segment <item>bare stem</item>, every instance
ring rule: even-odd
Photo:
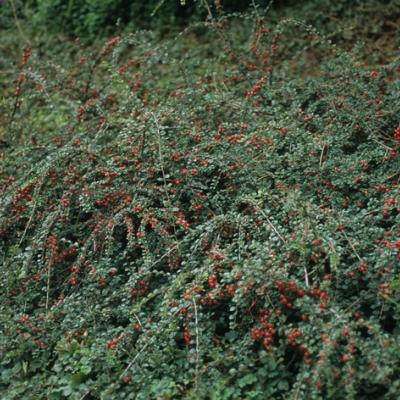
[[[198,384],[198,378],[199,358],[199,336],[198,321],[198,317],[196,301],[193,299],[194,310],[195,314],[195,324],[196,344],[196,355],[195,374],[194,382],[195,384],[195,391],[197,390]]]
[[[306,267],[304,264],[305,283],[306,287],[309,287],[309,283],[308,272]]]
[[[267,215],[258,205],[253,202],[252,203],[257,209],[265,218],[266,219],[268,224],[271,228],[276,234],[282,242],[286,244],[287,242],[272,223]]]
[[[356,256],[361,263],[362,261],[362,259],[357,251],[355,247],[349,238],[344,230],[342,231],[346,239],[353,250]]]
[[[46,305],[45,303],[46,317],[48,313],[49,302],[50,286],[51,270],[53,262],[53,258],[54,256],[52,253],[52,255],[47,268],[48,269],[47,274],[46,293]]]
[[[31,44],[29,40],[25,34],[22,28],[17,15],[15,4],[14,0],[10,0],[10,2],[12,9],[13,15],[17,29],[21,37],[26,43],[30,45]]]

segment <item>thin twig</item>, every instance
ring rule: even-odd
[[[267,13],[273,4],[274,2],[274,0],[270,0],[269,4],[267,5],[264,11],[264,14],[268,14]]]
[[[19,242],[18,247],[20,247],[24,239],[32,221],[35,211],[37,205],[37,201],[35,201],[34,205],[31,212],[29,219],[26,225],[23,233]]]
[[[260,17],[260,15],[258,11],[257,6],[255,3],[255,0],[252,0],[251,2],[252,6],[254,9],[254,11],[257,17],[257,22],[259,21]]]
[[[46,285],[46,301],[45,305],[46,315],[47,317],[48,311],[49,302],[50,284],[51,270],[53,262],[54,255],[53,253],[48,264],[47,282]]]
[[[140,350],[135,356],[132,360],[120,375],[119,378],[119,379],[123,379],[122,378],[130,368],[134,365],[136,361],[139,357],[147,348],[157,336],[163,332],[164,328],[162,328],[157,331],[154,336],[150,337],[150,339],[148,341]],[[179,308],[178,310],[174,312],[171,316],[172,317],[173,317],[179,312]]]
[[[299,384],[296,391],[295,395],[294,400],[297,400],[298,398],[301,386],[300,384]]]
[[[306,287],[309,287],[309,283],[308,272],[305,265],[304,266],[303,270],[304,268],[305,279],[305,283]]]
[[[144,329],[142,324],[138,316],[136,315],[138,314],[134,314],[134,315],[138,322],[142,330]]]
[[[266,292],[266,296],[271,306],[275,313],[275,309],[276,310],[271,298],[268,293],[269,292]]]
[[[353,250],[356,256],[360,262],[362,262],[362,258],[361,258],[352,242],[350,240],[345,231],[344,230],[342,231],[346,239]]]
[[[257,209],[265,218],[267,221],[267,222],[271,228],[276,234],[282,242],[286,244],[287,242],[272,223],[267,215],[258,205],[253,202],[252,203]]]
[[[151,113],[152,117],[156,125],[158,137],[158,148],[160,167],[163,178],[164,188],[168,201],[169,204],[171,205],[170,197],[169,196],[167,183],[164,169],[163,164],[163,159],[161,145],[161,128],[157,119],[154,113],[152,111]]]
[[[135,363],[138,358],[144,351],[149,345],[151,341],[151,338],[141,349],[135,356],[132,360],[120,375],[119,379],[120,378],[121,380],[122,378],[125,374]]]
[[[15,5],[14,0],[10,0],[11,7],[12,9],[13,15],[17,29],[21,37],[27,44],[31,45],[31,43],[23,31],[18,18]]]
[[[358,298],[348,306],[343,312],[343,314],[345,314],[355,305],[361,301],[361,300],[362,299]]]
[[[207,11],[208,15],[208,19],[211,21],[209,22],[213,22],[214,19],[210,8],[208,4],[207,0],[203,0],[202,3],[205,7]]]
[[[196,357],[195,372],[195,376],[194,380],[195,386],[194,390],[196,391],[198,386],[198,378],[199,358],[199,337],[198,320],[197,307],[195,299],[193,299],[194,310],[195,316],[195,323],[196,343]]]
[[[319,167],[321,167],[323,163],[323,159],[325,154],[326,144],[324,144],[321,150],[319,163]]]
[[[80,399],[81,400],[83,400],[86,396],[90,394],[91,390],[92,389],[89,390],[84,394],[83,395]]]

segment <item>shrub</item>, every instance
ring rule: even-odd
[[[168,24],[177,28],[181,27],[188,19],[199,15],[199,8],[191,1],[186,4],[182,4],[177,0],[128,1],[124,0],[113,1],[107,0],[64,1],[60,0],[29,0],[22,1],[18,8],[21,15],[26,19],[36,32],[60,33],[70,36],[77,36],[91,40],[119,31],[127,27],[132,30],[154,27],[159,25],[164,26]]]
[[[1,280],[1,390],[4,399],[115,399],[136,398],[294,399],[395,398],[399,390],[399,186],[398,182],[400,138],[398,60],[372,72],[357,64],[357,54],[338,50],[310,28],[289,20],[273,28],[261,18],[254,21],[254,32],[245,44],[232,40],[230,25],[238,22],[225,17],[210,24],[209,40],[214,43],[209,67],[196,65],[196,59],[181,59],[184,33],[171,43],[155,47],[149,32],[109,39],[95,55],[76,43],[75,59],[67,65],[42,61],[33,49],[24,51],[11,104],[10,140],[25,146],[7,150],[2,168],[0,211],[0,246],[3,256]],[[289,25],[308,38],[313,36],[331,57],[320,65],[317,75],[295,79],[284,62],[284,34]]]

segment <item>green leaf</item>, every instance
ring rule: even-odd
[[[286,381],[280,380],[277,385],[279,390],[285,391],[288,390],[289,386],[288,382]]]
[[[239,379],[238,383],[239,387],[243,388],[244,387],[250,385],[254,383],[258,380],[256,376],[252,374],[248,374],[246,375],[240,379]]]

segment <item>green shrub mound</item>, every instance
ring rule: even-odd
[[[225,32],[230,20],[212,23],[209,34],[215,45],[215,53],[199,65],[192,59],[179,59],[182,36],[170,45],[155,47],[146,33],[110,40],[96,55],[87,54],[84,48],[71,51],[75,58],[67,66],[41,60],[38,54],[25,50],[14,94],[8,99],[12,114],[9,126],[11,147],[3,151],[0,210],[0,252],[2,258],[0,288],[0,393],[3,400],[20,399],[395,399],[400,390],[399,305],[399,166],[400,137],[398,59],[374,72],[360,66],[355,53],[343,53],[320,39],[332,59],[322,63],[314,77],[295,78],[283,61],[286,43],[280,40],[281,27],[266,27],[259,19],[248,42],[239,45]]]
[[[205,6],[210,8],[213,12],[222,11],[222,4],[225,12],[237,12],[244,11],[252,4],[251,0],[226,0],[222,1],[188,0],[82,0],[5,0],[0,3],[1,11],[4,16],[4,23],[9,25],[16,14],[25,23],[37,33],[53,33],[81,37],[91,40],[126,29],[134,30],[155,28],[162,27],[167,30],[176,30],[197,20],[205,19],[207,12]],[[266,7],[269,1],[259,0],[256,5],[260,7]]]

